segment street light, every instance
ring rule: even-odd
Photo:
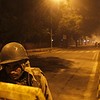
[[[52,50],[53,44],[53,39],[52,35],[53,37],[52,25],[52,17],[53,5],[52,7],[53,4],[51,3],[57,3],[59,6],[59,4],[61,0],[51,0],[50,15],[50,46]]]
[[[50,11],[50,45],[52,50],[52,45],[53,47],[52,43],[53,45],[52,41],[53,43],[52,38],[53,40],[52,35],[52,8]]]
[[[59,5],[61,2],[66,3],[68,1],[64,0],[50,0],[50,46],[52,50],[53,44],[53,32],[52,28],[53,18],[53,10],[54,6],[58,6],[58,10],[59,9]]]
[[[51,0],[53,2],[58,3],[62,0]]]

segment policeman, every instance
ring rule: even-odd
[[[1,53],[1,58],[0,56],[1,60],[0,64],[2,67],[2,68],[0,72],[0,81],[3,82],[12,83],[17,84],[30,86],[42,88],[41,89],[46,99],[47,100],[52,100],[51,92],[50,92],[47,81],[42,71],[38,68],[34,68],[30,66],[29,58],[25,49],[20,43],[14,42],[12,42],[7,44],[2,48]]]

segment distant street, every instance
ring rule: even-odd
[[[98,64],[99,50],[93,49],[68,49],[70,50],[64,49],[55,49],[55,50],[44,52],[33,52],[29,53],[30,57],[31,64],[34,66],[39,66],[43,71],[47,78],[54,100],[96,100],[96,94],[98,82],[98,75],[99,77],[98,70]]]

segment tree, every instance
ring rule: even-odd
[[[67,37],[67,46],[68,46],[70,41],[68,41],[72,38],[73,38],[76,44],[76,48],[77,46],[77,41],[81,36],[81,29],[80,31],[82,22],[83,19],[82,16],[78,14],[76,10],[72,9],[68,6],[64,5],[66,6],[63,6],[63,11],[62,9],[63,13],[61,14],[63,14],[61,19],[59,23],[59,33],[62,33],[66,35]]]

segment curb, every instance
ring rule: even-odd
[[[39,49],[31,49],[26,51],[29,52],[40,52],[47,51],[51,51],[53,49],[49,48],[41,48]]]

